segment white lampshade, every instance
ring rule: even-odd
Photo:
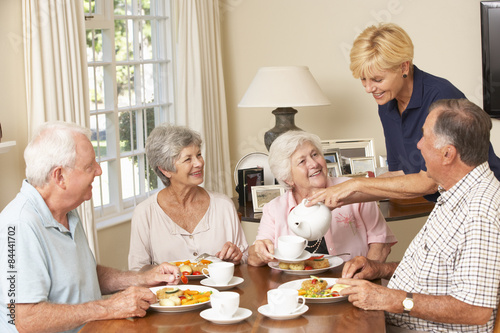
[[[298,107],[328,105],[331,103],[323,93],[319,86],[310,72],[308,66],[286,66],[284,67],[266,67],[260,68],[242,99],[238,105],[240,107]]]

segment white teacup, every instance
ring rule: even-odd
[[[239,307],[240,297],[239,293],[233,292],[219,292],[217,293],[213,293],[210,298],[211,306],[220,317],[225,318],[230,318],[234,316]]]
[[[275,314],[280,314],[284,315],[293,313],[298,311],[303,308],[305,304],[305,300],[304,296],[298,296],[298,290],[292,289],[280,288],[278,289],[272,289],[267,292],[268,303],[271,311]],[[298,303],[300,299],[302,299],[302,303]]]
[[[299,257],[303,252],[306,247],[307,243],[307,239],[297,236],[288,235],[284,236],[280,236],[278,239],[278,249],[280,254],[285,257],[290,259],[294,259]]]
[[[223,286],[228,284],[232,278],[234,273],[234,264],[229,262],[216,262],[208,265],[208,269],[203,267],[202,271],[203,275],[204,275],[217,285]]]

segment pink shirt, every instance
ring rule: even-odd
[[[369,202],[346,205],[333,210],[330,228],[324,236],[329,254],[334,254],[348,252],[352,255],[341,257],[346,261],[358,255],[366,256],[368,252],[368,245],[371,243],[391,243],[392,246],[397,242],[396,238],[389,227],[375,202]],[[263,207],[263,215],[261,219],[256,240],[270,239],[276,244],[279,237],[283,235],[295,235],[289,227],[287,222],[288,214],[297,204],[291,190],[279,197],[272,200]],[[328,186],[330,186],[344,182],[349,178],[328,178]]]

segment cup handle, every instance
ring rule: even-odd
[[[202,273],[205,277],[210,278],[210,276],[206,274],[209,273],[207,268],[202,268],[201,273],[202,271]],[[205,273],[205,269],[207,272],[208,273]]]
[[[292,312],[297,312],[302,309],[305,305],[305,297],[303,296],[298,296],[298,300],[302,299],[302,302],[298,304],[301,304]]]

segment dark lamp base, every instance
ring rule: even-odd
[[[265,145],[268,151],[273,141],[280,135],[290,130],[297,130],[302,131],[294,123],[294,117],[298,110],[290,107],[284,108],[278,108],[271,112],[276,116],[276,123],[274,127],[265,133],[264,137]]]

